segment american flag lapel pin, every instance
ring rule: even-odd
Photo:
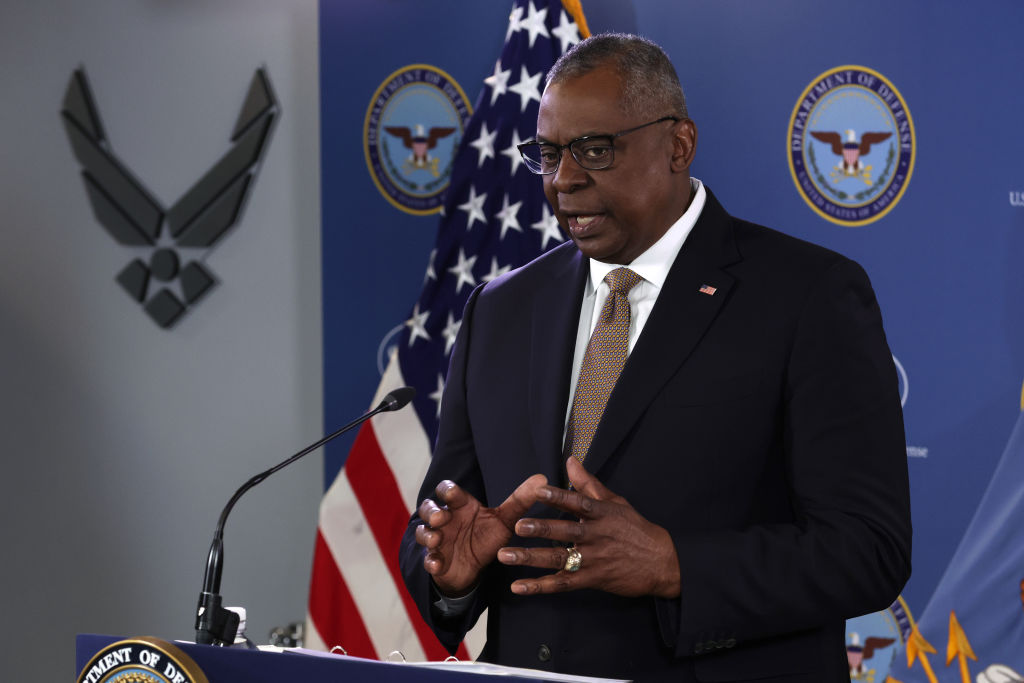
[[[707,295],[712,296],[717,292],[717,288],[706,284],[704,284],[699,288],[699,292]]]

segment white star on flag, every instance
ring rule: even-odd
[[[424,282],[437,279],[435,268],[435,262],[437,254],[437,249],[435,248],[431,250],[428,264],[424,278]]]
[[[484,83],[491,88],[491,104],[493,105],[498,97],[506,93],[508,88],[508,81],[511,74],[511,70],[501,70],[501,60],[496,61],[494,73],[490,76],[484,79]]]
[[[517,146],[522,142],[516,129],[513,128],[512,139],[508,147],[501,151],[501,154],[509,158],[511,163],[511,168],[510,175],[515,175],[519,167],[523,162],[522,156]]]
[[[436,415],[439,419],[441,406],[445,383],[444,378],[441,374],[438,374],[437,387],[435,391],[428,396],[436,402]]]
[[[551,33],[561,41],[561,49],[563,52],[567,50],[569,46],[576,44],[580,41],[577,24],[571,20],[564,11],[560,13],[560,21],[559,26],[552,29]]]
[[[467,258],[463,249],[459,248],[457,264],[447,271],[457,276],[456,293],[459,292],[464,284],[468,284],[471,288],[476,286],[476,281],[472,274],[472,269],[478,257],[474,255]]]
[[[409,346],[412,346],[417,338],[422,338],[428,342],[431,338],[426,329],[426,321],[430,314],[430,310],[420,312],[418,303],[417,303],[410,318],[404,324],[410,328],[410,333]]]
[[[541,233],[542,244],[541,248],[546,250],[549,239],[554,240],[557,244],[566,240],[560,230],[556,217],[551,213],[546,202],[542,207],[542,218],[530,226]]]
[[[522,26],[523,8],[519,6],[515,6],[510,14],[509,23],[506,34],[505,41],[507,43],[512,34],[521,30]]]
[[[477,195],[474,187],[470,185],[470,197],[466,202],[458,206],[459,209],[468,213],[467,224],[467,229],[471,229],[474,223],[478,220],[486,225],[487,220],[483,209],[483,205],[487,198],[487,194]]]
[[[501,220],[501,226],[500,239],[504,239],[506,234],[509,229],[522,232],[517,216],[519,210],[522,205],[522,201],[515,202],[514,204],[509,204],[509,196],[506,194],[503,199],[503,207],[494,217]]]
[[[469,144],[478,150],[478,167],[482,165],[484,160],[488,158],[494,158],[494,144],[497,131],[490,132],[487,128],[486,122],[484,122],[481,127],[480,135]]]
[[[542,35],[549,38],[549,33],[545,23],[548,11],[546,7],[538,11],[532,1],[528,9],[528,15],[526,19],[521,21],[520,28],[528,31],[529,35],[529,48],[533,47],[537,35]]]
[[[540,102],[540,93],[539,86],[540,80],[543,74],[538,72],[532,76],[530,76],[525,65],[521,67],[520,80],[514,85],[507,88],[521,97],[521,111],[524,111],[531,100],[535,100]]]
[[[445,340],[445,355],[449,354],[452,347],[455,342],[458,332],[461,326],[461,319],[457,321],[454,320],[452,312],[449,311],[447,323],[442,333]]]
[[[511,265],[507,265],[503,267],[499,268],[497,258],[492,256],[492,263],[490,272],[482,277],[482,281],[486,283],[491,281],[510,271],[511,269]]]

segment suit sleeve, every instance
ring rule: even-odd
[[[911,524],[904,434],[896,371],[882,328],[881,314],[867,276],[856,263],[843,259],[826,270],[808,292],[794,329],[784,383],[783,418],[779,434],[794,521],[725,531],[673,533],[681,571],[681,594],[678,601],[658,601],[658,616],[666,639],[681,657],[809,629],[886,608],[894,601],[910,574]]]
[[[469,350],[472,325],[472,315],[481,287],[474,291],[467,302],[460,330],[454,345],[442,401],[438,436],[430,466],[418,494],[418,500],[434,498],[436,485],[447,478],[454,481],[479,500],[484,500],[484,487],[476,458],[467,410],[465,366]],[[415,529],[422,522],[414,510],[401,541],[399,562],[406,586],[424,620],[448,651],[453,654],[466,634],[486,607],[480,590],[476,591],[476,598],[466,611],[458,617],[444,618],[432,604],[438,599],[432,579],[422,565],[426,550],[415,541]]]

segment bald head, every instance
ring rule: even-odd
[[[629,34],[605,33],[593,36],[575,45],[558,60],[547,74],[547,85],[560,83],[586,74],[599,67],[608,66],[615,70],[622,82],[622,103],[626,113],[649,118],[670,115],[685,119],[688,115],[684,94],[676,72],[667,55],[658,45],[644,38]]]

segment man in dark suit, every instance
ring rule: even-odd
[[[405,581],[423,616],[452,651],[483,610],[489,608],[484,661],[563,672],[640,680],[824,683],[847,680],[844,620],[891,605],[909,576],[911,535],[905,445],[896,376],[873,291],[861,267],[838,254],[729,216],[706,188],[688,174],[697,140],[674,69],[659,47],[638,37],[605,35],[583,41],[553,66],[541,103],[535,140],[520,147],[529,169],[542,175],[547,198],[572,241],[476,291],[469,300],[449,371],[435,453],[400,552]]]

